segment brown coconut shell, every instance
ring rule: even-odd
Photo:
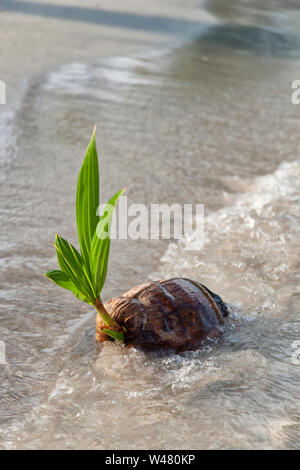
[[[119,297],[113,298],[104,305],[105,309],[119,325],[126,328],[125,339],[125,344],[145,351],[162,350],[172,350],[180,352],[199,348],[207,338],[217,338],[223,331],[224,318],[228,313],[226,305],[221,298],[201,284],[191,280],[182,278],[175,278],[168,280],[161,280],[136,286]],[[96,328],[96,338],[99,342],[112,340],[102,330],[106,327],[98,313]]]

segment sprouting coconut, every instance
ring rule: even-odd
[[[115,204],[124,190],[117,192],[106,205],[102,216],[96,215],[99,204],[99,171],[94,129],[78,178],[76,205],[76,215],[80,252],[70,243],[56,234],[55,245],[60,270],[49,271],[45,275],[58,285],[71,291],[80,300],[94,306],[97,310],[96,337],[97,341],[119,341],[128,346],[137,347],[146,351],[162,349],[180,351],[196,349],[208,338],[215,338],[222,333],[223,318],[228,314],[227,308],[221,298],[199,283],[188,279],[181,278],[152,282],[135,287],[121,296],[110,300],[103,305],[100,295],[106,279],[110,244],[110,227]]]

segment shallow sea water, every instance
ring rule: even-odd
[[[258,6],[248,10],[249,2],[239,2],[238,19],[227,10],[224,21],[172,47],[129,57],[115,57],[91,63],[70,63],[50,72],[32,77],[14,110],[1,118],[1,235],[0,258],[1,340],[6,341],[8,365],[1,365],[0,448],[181,449],[190,448],[300,448],[300,370],[295,345],[300,339],[299,301],[300,297],[299,279],[300,185],[299,108],[291,103],[291,82],[299,77],[299,38],[287,20],[280,22],[280,3],[274,2],[274,15],[266,15]],[[75,243],[75,185],[85,146],[95,121],[98,126],[97,137],[101,160],[101,198],[106,199],[117,189],[128,186],[128,203],[205,203],[205,244],[203,250],[189,250],[194,237],[180,241],[113,241],[107,285],[104,294],[106,299],[146,280],[182,276],[201,281],[230,304],[231,316],[221,339],[206,344],[202,350],[173,355],[150,355],[109,344],[98,346],[94,343],[95,313],[67,293],[59,290],[42,277],[43,272],[57,265],[51,243],[56,230]],[[207,2],[213,13],[221,9],[217,2]],[[297,16],[291,6],[284,16],[296,20]]]

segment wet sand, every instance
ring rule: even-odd
[[[13,100],[15,86],[22,80],[37,73],[41,73],[51,69],[60,64],[77,60],[87,61],[101,57],[109,57],[113,55],[124,55],[166,45],[175,41],[179,38],[199,30],[199,26],[215,21],[213,16],[199,8],[199,2],[192,0],[185,1],[184,5],[179,1],[164,1],[128,0],[120,2],[113,0],[87,0],[83,3],[79,0],[58,1],[36,0],[31,1],[15,0],[0,0],[1,26],[1,50],[0,54],[1,68],[1,79],[7,83],[8,101]]]
[[[100,3],[106,10],[106,24],[94,9],[98,3],[65,2],[66,10],[49,2],[33,2],[10,2],[10,11],[2,12],[7,45],[3,67],[9,86],[9,104],[0,108],[1,141],[0,146],[0,213],[1,235],[0,258],[0,339],[7,342],[7,365],[0,367],[0,446],[4,448],[213,448],[299,448],[299,366],[293,362],[293,342],[300,338],[299,305],[299,171],[299,109],[290,103],[291,80],[299,77],[299,38],[286,25],[297,19],[297,12],[286,11],[279,0],[272,1],[272,11],[267,13],[258,5],[252,9],[250,0],[232,2],[226,11],[223,2],[205,1],[206,8],[225,20],[207,30],[208,16],[195,9],[196,2],[151,2],[122,3],[122,12],[116,2]],[[90,132],[96,121],[101,167],[101,199],[105,200],[121,187],[128,186],[128,203],[205,203],[205,249],[199,252],[185,251],[191,239],[172,244],[167,240],[114,240],[103,299],[116,295],[145,280],[180,275],[199,280],[232,304],[232,319],[221,340],[193,353],[155,357],[109,345],[97,348],[94,342],[95,312],[46,280],[42,273],[57,266],[55,254],[50,244],[56,231],[76,244],[75,197],[76,180]],[[13,32],[18,25],[21,30],[19,43]]]

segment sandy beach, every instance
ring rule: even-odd
[[[6,82],[9,102],[13,99],[15,86],[24,78],[43,72],[68,61],[87,60],[116,55],[124,55],[140,51],[144,51],[174,43],[181,38],[199,30],[199,26],[215,21],[213,16],[199,8],[199,2],[194,0],[180,1],[166,1],[127,0],[120,3],[115,0],[87,0],[83,3],[79,0],[52,1],[42,0],[27,1],[23,0],[0,0],[1,24],[1,79]]]
[[[6,361],[0,365],[0,449],[272,449],[299,449],[299,398],[300,372],[296,347],[300,338],[299,305],[299,239],[300,213],[299,106],[291,103],[292,81],[300,78],[299,10],[293,1],[270,0],[267,6],[258,1],[188,0],[98,0],[0,0],[0,79],[6,82],[7,103],[0,106],[0,341],[5,345]],[[77,177],[94,124],[100,163],[100,200],[104,202],[122,188],[127,187],[128,204],[205,204],[204,247],[191,249],[196,233],[178,240],[172,238],[112,240],[107,280],[103,292],[104,301],[142,283],[177,276],[201,282],[227,302],[232,314],[221,338],[199,350],[163,356],[152,356],[114,344],[95,345],[95,310],[45,278],[44,273],[58,267],[52,243],[57,232],[78,247],[75,212]]]

